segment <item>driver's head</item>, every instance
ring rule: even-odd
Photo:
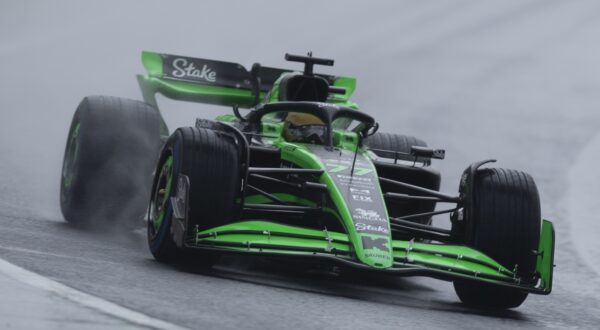
[[[284,120],[284,128],[283,135],[286,140],[292,142],[300,142],[323,143],[324,135],[323,137],[325,124],[321,119],[314,115],[306,113],[292,112],[288,112]]]
[[[287,124],[291,124],[295,126],[312,125],[320,125],[325,126],[324,122],[321,119],[314,115],[306,113],[292,112],[288,112],[286,117],[284,121]]]

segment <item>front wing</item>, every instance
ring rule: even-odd
[[[347,235],[339,232],[322,231],[264,221],[243,221],[193,233],[192,238],[185,242],[186,248],[202,250],[215,250],[223,252],[244,253],[284,257],[307,257],[320,259],[340,266],[403,276],[420,275],[449,280],[463,279],[510,287],[537,294],[549,294],[552,289],[554,242],[554,230],[551,222],[545,219],[542,224],[540,241],[537,253],[536,282],[522,281],[513,270],[507,269],[491,258],[472,248],[460,245],[455,245],[396,240],[392,241],[394,264],[389,268],[374,268],[358,262],[353,256],[352,246]]]

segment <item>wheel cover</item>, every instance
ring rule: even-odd
[[[149,224],[153,227],[152,236],[155,236],[158,232],[164,220],[167,207],[168,207],[169,197],[171,193],[172,185],[172,172],[173,158],[170,154],[163,164],[158,174],[158,178],[155,190],[153,192],[150,208],[150,220]]]

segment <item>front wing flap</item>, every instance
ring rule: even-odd
[[[486,255],[474,249],[460,245],[455,245],[396,240],[392,241],[394,262],[391,268],[373,268],[359,262],[353,256],[352,246],[347,235],[343,233],[303,228],[264,221],[243,221],[193,233],[192,237],[186,241],[186,247],[193,249],[216,250],[230,252],[247,253],[276,256],[297,256],[321,258],[342,266],[399,275],[423,275],[448,280],[463,279],[490,283],[515,288],[537,294],[550,294],[552,287],[554,244],[554,232],[552,222],[543,220],[536,271],[538,276],[535,283],[522,281],[513,271],[504,267]]]

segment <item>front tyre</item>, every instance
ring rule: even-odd
[[[232,221],[235,215],[235,202],[241,182],[240,175],[240,155],[237,145],[223,133],[206,128],[184,127],[177,130],[170,136],[162,151],[154,179],[150,204],[150,214],[147,233],[149,248],[156,260],[164,262],[192,261],[199,266],[210,267],[219,260],[215,253],[191,253],[185,246],[185,241],[193,237],[195,228],[201,230],[220,226]],[[178,190],[179,175],[185,175],[189,180],[188,203],[188,213],[183,222],[179,219],[174,218],[171,200]],[[175,226],[185,230],[174,230]],[[184,235],[178,238],[174,235]]]
[[[468,245],[486,254],[508,269],[517,271],[517,276],[526,281],[531,281],[535,279],[536,256],[535,251],[538,247],[541,225],[540,202],[537,188],[533,179],[529,174],[515,170],[490,168],[478,170],[475,174],[473,189],[473,202],[470,219],[466,219],[471,232],[467,233]],[[462,302],[471,306],[498,309],[505,309],[518,307],[526,300],[527,293],[519,290],[492,285],[465,281],[454,281],[454,289]]]

